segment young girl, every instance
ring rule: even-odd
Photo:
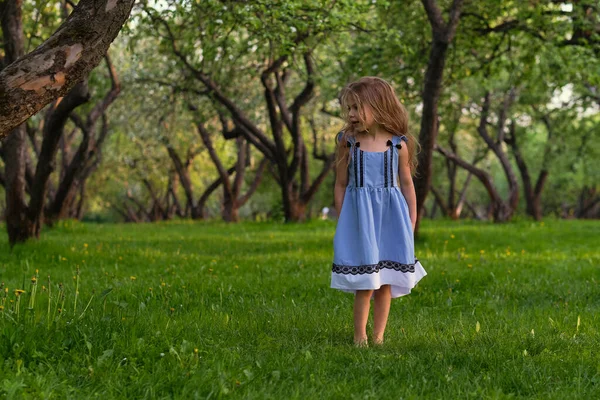
[[[416,163],[415,151],[417,144],[415,139],[408,131],[408,115],[389,83],[382,79],[374,77],[364,77],[344,88],[340,98],[346,122],[342,132],[338,136],[336,167],[337,171],[334,195],[336,209],[340,212],[334,240],[334,257],[332,271],[331,287],[345,291],[355,293],[354,308],[354,343],[358,346],[367,346],[366,326],[370,307],[370,299],[374,296],[374,325],[373,340],[375,344],[382,344],[392,298],[406,295],[426,273],[414,255],[413,232],[416,220],[416,199],[412,178]]]

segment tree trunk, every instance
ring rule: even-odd
[[[97,66],[129,16],[135,0],[81,0],[67,19],[55,33],[34,51],[23,57],[22,48],[17,57],[7,57],[7,62],[11,64],[0,73],[0,139],[6,137],[11,131],[52,101],[66,94],[93,69]],[[21,0],[5,0],[0,7],[4,9],[3,20],[12,19],[14,13],[5,11],[15,7],[20,9]],[[4,37],[5,43],[7,38],[5,33]]]
[[[440,9],[434,0],[422,0],[431,25],[433,40],[429,56],[429,60],[425,76],[424,86],[422,94],[423,108],[419,138],[422,149],[418,156],[418,164],[415,182],[415,189],[417,200],[417,219],[414,234],[418,234],[421,219],[423,215],[423,209],[432,179],[432,162],[434,147],[438,132],[438,100],[441,93],[444,69],[448,47],[453,40],[459,20],[463,4],[463,0],[454,0],[451,7],[449,21],[445,22],[442,17]]]
[[[495,222],[505,222],[511,215],[514,210],[503,201],[495,187],[489,174],[485,171],[480,169],[460,158],[454,154],[444,149],[437,144],[435,149],[447,158],[451,160],[477,177],[485,187],[490,199],[490,206],[489,213],[493,218]]]
[[[450,217],[454,220],[459,220],[463,207],[465,203],[466,195],[466,191],[468,187],[471,180],[472,174],[473,173],[469,172],[466,179],[458,201],[455,205],[451,210]]]
[[[238,222],[239,220],[238,206],[236,200],[229,195],[225,189],[224,191],[224,197],[222,207],[222,219],[226,222]]]
[[[71,112],[77,107],[87,102],[89,98],[89,94],[86,81],[74,86],[72,91],[59,102],[49,113],[44,124],[43,135],[43,140],[36,168],[36,170],[31,192],[28,214],[28,218],[34,227],[33,236],[38,237],[43,223],[44,215],[44,208],[47,198],[47,193],[50,175],[56,168],[56,155],[60,139],[63,135],[64,127]]]
[[[5,168],[6,221],[9,241],[11,247],[16,243],[26,241],[31,235],[34,228],[27,223],[27,205],[25,199],[26,177],[26,126],[20,122],[10,126],[6,131],[12,130],[10,137],[3,142],[3,152]],[[23,39],[21,0],[5,0],[0,3],[0,13],[2,27],[5,57],[5,63],[13,63],[24,54],[24,37]],[[0,108],[0,126],[8,113]],[[0,74],[4,74],[6,68]]]
[[[305,221],[307,216],[306,213],[307,204],[300,201],[295,201],[291,203],[291,207],[288,215],[286,221],[289,222],[301,222]]]

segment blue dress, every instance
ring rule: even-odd
[[[411,290],[426,273],[414,254],[414,240],[408,205],[400,189],[398,181],[398,151],[406,137],[393,136],[393,140],[387,142],[389,149],[383,152],[367,152],[360,149],[360,143],[351,138],[347,142],[350,152],[350,162],[348,168],[348,183],[334,238],[334,252],[331,282],[331,287],[348,292],[379,289],[383,285],[391,284],[391,293],[393,298],[409,294]]]

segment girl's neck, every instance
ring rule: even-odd
[[[363,138],[372,140],[372,141],[376,142],[384,140],[388,140],[390,138],[391,134],[382,127],[380,125],[376,125],[369,130],[369,132],[361,132],[358,136]]]

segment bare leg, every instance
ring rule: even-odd
[[[382,344],[383,342],[384,334],[388,318],[391,302],[391,289],[390,285],[383,285],[381,288],[375,291],[374,318],[374,337],[373,339],[375,344]]]
[[[368,318],[370,306],[370,301],[373,291],[371,290],[357,290],[356,292],[354,304],[354,342],[356,345],[363,346],[367,344],[366,326]]]

